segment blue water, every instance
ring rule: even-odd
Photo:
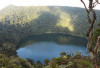
[[[69,53],[73,54],[72,53],[74,54],[76,51],[80,51],[82,55],[87,55],[86,52],[86,39],[76,37],[70,36],[72,37],[68,36],[64,35],[65,36],[60,36],[59,42],[58,39],[59,36],[53,37],[55,39],[51,39],[51,38],[53,36],[50,35],[51,37],[48,38],[46,38],[46,37],[50,36],[49,35],[47,36],[44,35],[44,37],[42,34],[42,37],[38,36],[36,38],[36,36],[32,38],[32,36],[30,40],[29,38],[28,40],[24,42],[23,46],[18,49],[17,52],[19,57],[25,58],[29,58],[34,60],[35,62],[39,60],[43,63],[44,60],[47,59],[53,59],[51,58],[56,57],[60,56],[60,54],[59,56],[60,52],[66,52],[67,54]],[[31,41],[31,43],[28,42]],[[84,43],[82,43],[83,40]],[[43,38],[45,37],[45,39]],[[75,42],[76,40],[76,44]],[[38,38],[40,39],[37,39]],[[27,43],[29,44],[26,44]]]

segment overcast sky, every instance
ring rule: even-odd
[[[66,6],[79,7],[84,7],[82,3],[81,4],[80,0],[0,0],[0,10],[8,5],[13,4],[11,5],[22,6]],[[99,5],[95,8],[98,9],[100,10],[100,5]],[[88,0],[84,0],[85,2],[85,4],[86,2],[88,6]]]

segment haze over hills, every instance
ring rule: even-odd
[[[6,41],[10,39],[13,39],[9,41],[14,42],[18,42],[21,38],[32,35],[36,34],[53,33],[63,33],[76,35],[80,36],[85,37],[88,27],[87,23],[85,10],[82,8],[73,7],[69,7],[63,6],[64,7],[58,6],[32,6],[28,7],[24,6],[18,6],[10,5],[8,6],[2,10],[0,12],[0,41]],[[98,22],[99,24],[100,19],[100,10],[96,10],[97,16],[97,20],[95,25],[96,27]]]

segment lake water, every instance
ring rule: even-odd
[[[83,55],[87,55],[86,52],[86,48],[87,40],[84,38],[70,35],[66,34],[42,34],[38,35],[34,35],[29,37],[27,37],[22,40],[21,41],[20,45],[21,44],[18,48],[17,52],[18,56],[24,58],[28,58],[32,59],[36,62],[37,60],[41,60],[39,61],[43,62],[45,58],[46,59],[53,59],[51,58],[56,57],[60,56],[59,54],[64,51],[65,52],[68,54],[68,53],[72,53],[71,54],[76,52],[77,51],[81,51],[82,56]]]

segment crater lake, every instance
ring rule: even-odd
[[[75,36],[67,34],[53,33],[55,34],[45,34],[33,35],[25,38],[21,40],[20,45],[17,50],[17,52],[18,56],[27,59],[25,58],[29,58],[35,61],[35,62],[39,60],[43,63],[44,60],[47,59],[52,59],[52,58],[60,56],[61,51],[62,52],[67,52],[65,53],[75,55],[74,53],[78,51],[81,52],[81,55],[89,55],[87,54],[86,53],[87,42],[86,38]]]

